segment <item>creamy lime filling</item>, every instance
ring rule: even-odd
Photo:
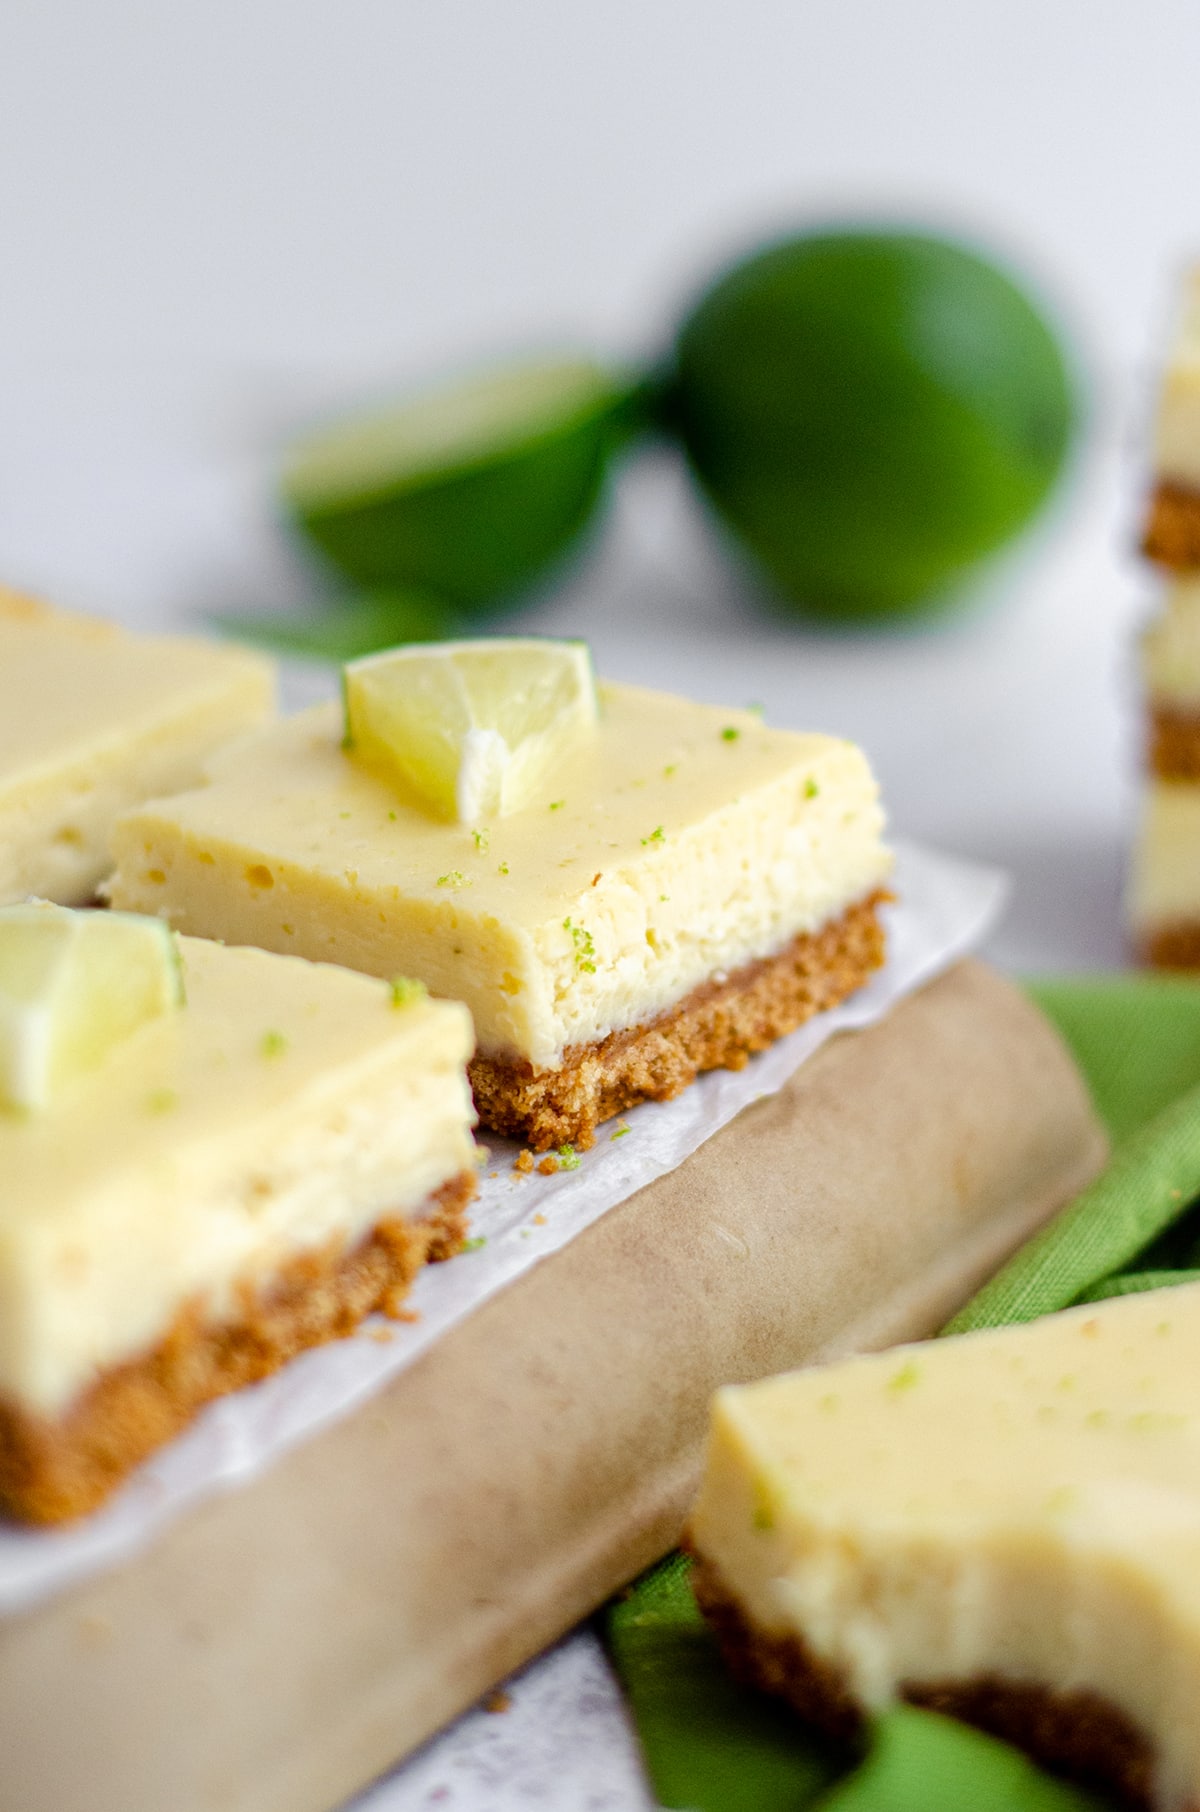
[[[1160,478],[1188,487],[1200,489],[1200,270],[1189,274],[1163,378],[1155,425],[1153,455],[1155,474]]]
[[[770,730],[748,711],[721,711],[629,687],[603,687],[600,729],[561,763],[546,801],[489,825],[438,823],[382,777],[355,764],[341,749],[337,711],[320,709],[264,734],[235,762],[217,762],[208,787],[133,812],[116,828],[114,904],[163,913],[181,930],[329,959],[382,975],[401,971],[470,1006],[481,1050],[552,1066],[568,1045],[590,1042],[672,1006],[705,980],[782,949],[797,933],[815,930],[884,883],[890,870],[876,785],[861,751],[841,739]]]
[[[692,1523],[693,1538],[756,1625],[774,1634],[794,1633],[840,1673],[864,1707],[882,1709],[906,1686],[992,1676],[1101,1695],[1149,1736],[1159,1756],[1163,1806],[1191,1805],[1200,1789],[1200,1570],[1200,1419],[1191,1382],[1200,1359],[1200,1288],[1100,1305],[1034,1324],[892,1353],[721,1393],[717,1400],[706,1477]]]
[[[1182,920],[1200,920],[1200,782],[1153,780],[1148,786],[1133,851],[1127,891],[1127,914],[1132,925],[1140,931]]]
[[[1191,576],[1175,581],[1169,590],[1161,612],[1144,634],[1141,646],[1143,680],[1151,701],[1200,715],[1200,577]]]
[[[355,1244],[382,1218],[420,1213],[441,1184],[473,1166],[472,1111],[464,1070],[471,1043],[467,1014],[338,970],[184,940],[188,1007],[139,1031],[72,1099],[37,1116],[0,1115],[0,1392],[44,1414],[59,1412],[103,1369],[148,1350],[188,1305],[218,1320],[238,1311],[242,1286],[266,1284],[296,1254]]]
[[[255,654],[184,639],[135,636],[100,622],[54,610],[0,590],[0,903],[36,894],[68,905],[86,903],[109,868],[108,837],[116,815],[143,799],[198,783],[205,758],[214,748],[268,716],[274,691],[271,665]]]

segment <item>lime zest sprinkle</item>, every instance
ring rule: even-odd
[[[389,981],[390,1004],[394,1009],[401,1009],[428,998],[428,989],[422,980],[402,975],[397,975]]]
[[[566,803],[565,799],[561,799],[549,803],[548,810],[552,812],[562,809]]]
[[[741,733],[739,729],[733,726],[727,726],[721,730],[721,737],[723,741],[731,743],[739,739]]]
[[[576,973],[596,974],[595,951],[594,941],[590,932],[583,926],[573,924],[572,919],[568,917],[563,920],[563,928],[570,934],[574,950]]]
[[[889,1378],[887,1386],[889,1391],[898,1394],[913,1389],[918,1383],[921,1375],[920,1368],[915,1360],[909,1359]]]
[[[626,1136],[632,1131],[631,1127],[621,1121],[610,1135],[610,1142],[614,1142]]]
[[[509,873],[509,865],[505,862],[503,862],[499,865],[498,872],[502,876],[507,876]]]
[[[447,873],[438,877],[436,886],[457,889],[470,884],[460,870],[452,870]]]
[[[388,813],[388,820],[394,822],[398,820],[398,814],[394,809],[390,809]]]
[[[817,797],[820,791],[818,783],[810,776],[805,780],[804,795],[806,799],[811,799]]]
[[[480,1250],[487,1244],[487,1237],[482,1234],[465,1239],[459,1251],[464,1254]]]
[[[672,777],[677,771],[678,764],[672,763],[665,766],[663,770],[663,777],[668,778]]]
[[[760,702],[756,701],[752,701],[745,706],[746,711],[760,718],[765,718],[765,706]]]
[[[478,852],[483,853],[487,851],[489,840],[489,832],[485,829],[474,829],[472,835],[475,847]]]
[[[657,843],[665,843],[666,839],[664,827],[659,824],[650,835],[641,839],[642,846],[646,846]]]
[[[260,1045],[261,1053],[265,1058],[272,1059],[282,1056],[287,1049],[289,1041],[285,1033],[278,1030],[273,1029],[265,1032],[262,1037]]]
[[[146,1107],[148,1112],[156,1115],[163,1114],[173,1111],[179,1104],[179,1095],[173,1088],[163,1087],[151,1091],[146,1099]]]
[[[582,1160],[572,1143],[566,1142],[558,1146],[558,1155],[561,1168],[569,1171],[579,1168]]]

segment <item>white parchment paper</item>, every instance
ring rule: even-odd
[[[215,1491],[238,1486],[293,1445],[361,1403],[489,1297],[584,1230],[599,1216],[678,1164],[752,1101],[775,1092],[832,1033],[873,1023],[901,998],[980,943],[1003,908],[1008,884],[1002,873],[910,845],[897,845],[896,905],[888,909],[889,961],[864,990],[755,1057],[743,1071],[711,1071],[671,1103],[643,1105],[600,1133],[596,1146],[573,1167],[549,1176],[514,1172],[515,1143],[492,1139],[472,1217],[473,1249],[421,1273],[410,1301],[419,1319],[397,1324],[374,1319],[353,1337],[299,1356],[274,1377],[207,1407],[189,1430],[145,1464],[106,1508],[79,1524],[56,1532],[0,1528],[0,1613],[24,1609],[93,1571],[126,1558],[183,1509]]]

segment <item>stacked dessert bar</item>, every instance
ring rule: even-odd
[[[1158,406],[1153,445],[1153,484],[1143,550],[1166,574],[1168,583],[1161,609],[1141,640],[1141,671],[1148,709],[1147,790],[1130,879],[1128,914],[1136,948],[1143,961],[1164,969],[1200,969],[1200,267],[1189,274],[1178,324],[1169,349]]]

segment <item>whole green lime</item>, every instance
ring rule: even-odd
[[[612,453],[627,434],[631,388],[589,359],[545,358],[457,381],[383,410],[335,424],[297,444],[283,474],[283,502],[298,525],[336,567],[357,585],[426,592],[471,611],[496,605],[530,587],[566,552],[592,518]]]
[[[728,270],[702,298],[679,332],[664,404],[699,481],[718,514],[784,600],[805,612],[829,618],[864,619],[909,615],[952,594],[979,563],[1024,527],[1050,493],[1067,457],[1078,413],[1070,368],[1057,335],[1037,306],[1005,272],[975,252],[943,239],[905,232],[838,230],[783,240]]]

